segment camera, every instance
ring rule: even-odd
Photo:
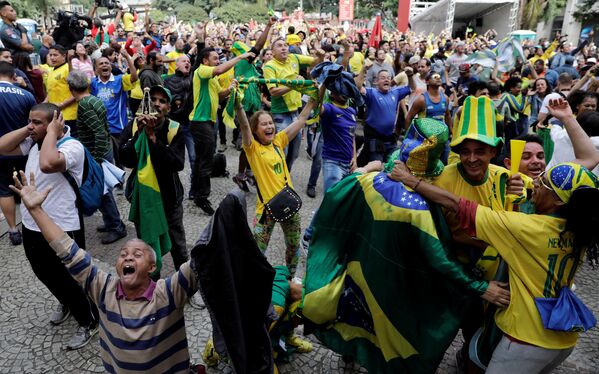
[[[95,4],[99,7],[103,7],[108,9],[110,10],[115,8],[119,6],[118,2],[115,0],[95,0]]]
[[[77,41],[83,39],[84,35],[84,29],[92,29],[92,21],[89,17],[80,15],[72,12],[59,10],[56,14],[57,25],[52,35],[56,43],[68,49]]]

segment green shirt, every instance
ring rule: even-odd
[[[206,121],[217,122],[217,113],[219,101],[219,94],[222,89],[216,76],[214,76],[214,67],[204,65],[200,65],[198,69],[194,72],[193,81],[193,85],[194,107],[189,117],[189,121],[195,121],[204,122]]]
[[[275,306],[279,306],[285,308],[287,299],[290,294],[290,288],[288,280],[290,276],[289,269],[285,266],[273,266],[274,270],[276,271],[273,283],[271,303]]]
[[[106,114],[106,109],[102,100],[94,96],[90,95],[85,97],[78,103],[77,112],[77,124],[78,138],[83,145],[87,148],[97,162],[101,163],[112,150],[112,146],[109,133],[109,129]]]
[[[261,109],[261,95],[259,87],[257,84],[249,84],[247,88],[244,92],[244,95],[242,103],[244,110],[249,113],[253,113]],[[245,60],[241,60],[235,65],[234,72],[235,78],[261,78],[254,65]]]

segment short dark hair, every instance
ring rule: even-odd
[[[104,49],[101,54],[104,57],[109,57],[111,55],[116,52],[114,48],[110,47],[108,47]],[[151,53],[156,53],[154,52],[153,52]]]
[[[156,61],[157,59],[158,52],[154,51],[153,51],[149,53],[148,54],[146,57],[146,64],[150,64],[152,62]]]
[[[487,85],[489,92],[490,96],[496,96],[500,94],[501,92],[501,86],[496,82],[489,82]]]
[[[7,6],[13,6],[7,1],[0,1],[0,10]]]
[[[599,136],[599,112],[595,111],[588,111],[580,114],[577,119],[580,124],[582,128],[587,134],[589,137],[594,136]]]
[[[213,48],[212,47],[208,47],[201,50],[199,54],[200,62],[201,63],[203,63],[204,60],[209,58],[210,53],[215,52],[217,51]]]
[[[12,64],[2,61],[4,62],[0,62],[0,76],[5,77],[12,78],[15,74],[15,68]]]
[[[527,143],[536,143],[544,147],[544,142],[542,138],[538,135],[536,134],[525,134],[517,136],[513,139],[516,140],[522,140],[526,142]],[[511,142],[507,141],[505,142],[506,152],[506,157],[509,158],[511,154]]]
[[[63,46],[59,44],[55,44],[48,49],[50,50],[54,50],[58,51],[61,55],[65,55],[67,54],[67,50]]]
[[[506,91],[506,92],[513,88],[522,83],[522,79],[521,78],[513,77],[507,80],[504,85],[504,91]]]
[[[44,112],[46,116],[48,123],[52,121],[54,114],[55,110],[59,115],[60,113],[60,109],[57,105],[50,103],[41,103],[37,104],[31,108],[30,112],[37,111]]]
[[[7,52],[11,52],[8,48],[0,47],[0,53]]]
[[[468,94],[471,95],[475,95],[476,92],[480,90],[487,89],[488,89],[488,85],[485,81],[479,80],[471,82],[468,86]]]

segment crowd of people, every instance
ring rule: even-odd
[[[96,19],[97,4],[89,12],[93,24],[68,44],[52,30],[31,34],[17,22],[17,13],[8,1],[0,1],[0,207],[7,223],[10,243],[23,246],[32,271],[60,303],[49,322],[57,326],[72,315],[80,326],[66,345],[70,350],[84,347],[100,330],[100,351],[106,371],[187,372],[191,369],[182,307],[200,287],[183,225],[184,199],[190,199],[207,215],[215,215],[210,180],[223,167],[223,152],[234,147],[240,159],[230,185],[257,195],[252,230],[256,245],[264,254],[276,223],[284,230],[285,266],[277,267],[272,293],[277,318],[289,317],[287,309],[303,299],[301,283],[293,282],[303,249],[308,253],[308,272],[313,248],[323,248],[323,228],[337,224],[323,220],[336,195],[340,196],[352,178],[362,186],[378,183],[390,189],[371,204],[402,204],[408,191],[419,205],[443,207],[443,214],[435,219],[447,224],[451,233],[451,271],[430,265],[459,286],[473,301],[459,325],[466,342],[456,357],[460,370],[471,373],[483,370],[469,352],[470,342],[490,315],[500,333],[484,366],[491,373],[543,373],[552,371],[572,353],[580,331],[592,327],[589,323],[562,329],[549,328],[536,300],[566,297],[586,254],[592,267],[598,265],[599,129],[599,63],[592,35],[575,46],[558,33],[553,40],[523,41],[521,55],[506,63],[497,52],[500,43],[495,32],[428,35],[383,31],[381,42],[370,40],[368,30],[278,20],[270,15],[266,23],[228,24],[210,21],[189,25],[157,23],[131,9],[118,10],[114,19]],[[128,170],[129,178],[106,188],[100,198],[102,245],[109,245],[127,236],[127,229],[113,195],[122,193],[132,205],[129,215],[139,237],[121,246],[114,277],[97,269],[86,252],[81,190],[90,174],[90,163]],[[315,199],[320,172],[325,193],[322,208],[302,232],[300,214],[302,195]],[[371,214],[356,204],[350,214],[372,221],[393,219],[415,225],[418,218],[390,208]],[[273,339],[273,351],[310,352],[312,344],[292,334],[299,318],[284,333],[283,345]],[[294,185],[292,167],[304,149],[312,162],[307,186]],[[161,257],[170,251],[177,273],[161,279]],[[480,52],[497,56],[491,67],[479,60]],[[146,210],[143,198],[149,189],[158,194]],[[187,160],[191,174],[190,182],[180,180]],[[514,151],[512,140],[525,141],[521,155]],[[16,209],[21,199],[22,229],[18,229]],[[368,366],[358,351],[345,355]],[[209,347],[225,358],[227,347]]]

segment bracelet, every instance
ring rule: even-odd
[[[411,189],[415,191],[416,189],[420,184],[422,180],[423,179],[419,178],[417,183],[412,187],[413,188]]]

